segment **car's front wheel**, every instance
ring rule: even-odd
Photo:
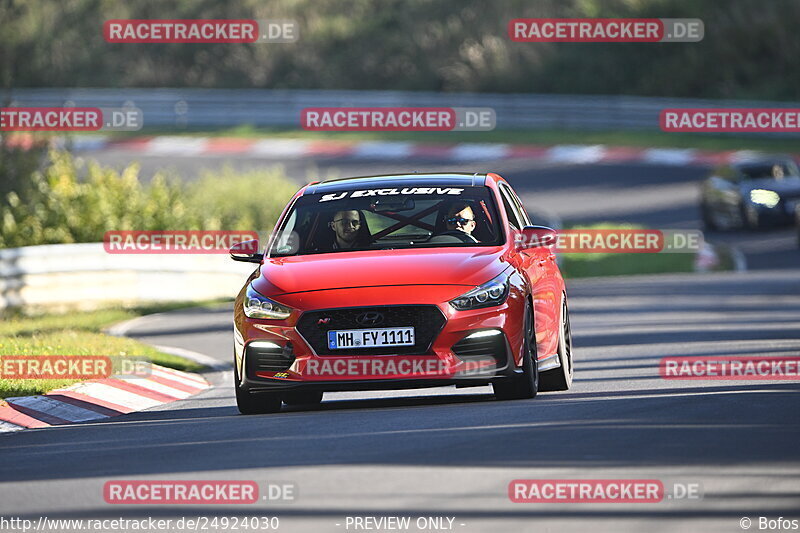
[[[542,373],[541,377],[539,390],[544,391],[561,391],[570,389],[573,379],[573,349],[568,307],[566,296],[564,294],[562,304],[559,333],[558,352],[560,367]]]
[[[795,205],[794,214],[794,221],[795,229],[797,233],[797,238],[798,246],[800,246],[800,201]]]
[[[720,228],[715,218],[715,213],[713,212],[711,207],[709,207],[707,203],[701,201],[700,207],[700,211],[703,224],[706,230],[711,231],[718,231]]]
[[[278,393],[270,392],[251,392],[241,387],[237,369],[234,363],[234,386],[237,405],[239,412],[245,415],[273,413],[280,411],[282,399]]]
[[[522,364],[521,369],[517,371],[511,376],[494,382],[493,386],[495,397],[499,400],[529,399],[535,397],[538,390],[539,380],[536,346],[534,334],[532,311],[530,304],[526,303],[524,315],[524,336]]]
[[[742,228],[749,230],[755,230],[760,228],[760,215],[757,208],[751,205],[746,206],[742,206],[741,210]]]

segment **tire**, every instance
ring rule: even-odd
[[[560,363],[560,367],[542,373],[540,378],[539,391],[560,391],[569,390],[572,384],[574,371],[573,362],[573,348],[568,308],[566,294],[563,298],[559,331],[558,354]]]
[[[539,377],[537,361],[536,346],[534,334],[532,310],[529,302],[526,302],[524,314],[524,327],[525,334],[523,348],[522,373],[515,372],[513,376],[493,382],[493,388],[496,399],[503,400],[530,399],[536,396],[539,384]]]
[[[238,371],[234,361],[234,384],[237,406],[240,413],[246,415],[274,413],[279,411],[281,407],[281,398],[278,393],[268,392],[260,392],[256,393],[250,392],[242,388],[239,383]]]
[[[795,209],[795,231],[796,229],[798,247],[800,247],[800,204],[798,204]]]
[[[283,402],[288,405],[309,405],[307,406],[317,405],[321,403],[323,395],[323,391],[308,391],[301,390],[297,391],[290,391],[283,394]]]
[[[760,228],[760,218],[759,214],[757,210],[751,206],[746,206],[742,205],[740,208],[742,224],[742,228],[748,230],[752,231],[756,230]]]
[[[720,228],[716,223],[712,214],[707,204],[703,202],[700,205],[700,211],[703,224],[705,229],[709,231],[718,231]]]

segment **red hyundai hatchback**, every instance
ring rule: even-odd
[[[263,254],[254,253],[249,242],[230,249],[233,260],[260,263],[238,295],[234,306],[235,384],[238,409],[245,414],[276,412],[283,404],[319,404],[325,391],[396,389],[454,385],[458,387],[492,384],[497,399],[533,398],[538,391],[567,390],[573,377],[572,345],[565,285],[549,243],[555,242],[553,229],[533,225],[514,191],[501,176],[491,173],[485,175],[449,174],[423,174],[378,176],[330,180],[305,186],[289,201]]]

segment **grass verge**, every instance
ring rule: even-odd
[[[563,254],[561,268],[565,278],[572,278],[650,274],[690,272],[694,272],[693,261],[694,255],[685,253],[661,254],[650,253],[608,254],[585,254]]]
[[[151,313],[199,305],[198,304],[171,304],[123,309],[119,308],[57,315],[25,316],[14,316],[0,323],[0,361],[3,355],[89,355],[126,356],[149,359],[153,363],[178,370],[193,371],[203,370],[204,366],[189,360],[159,351],[152,347],[132,339],[107,335],[101,330],[118,322]],[[0,398],[41,394],[51,390],[71,385],[80,380],[0,379]],[[200,305],[212,305],[212,301]]]
[[[567,278],[577,278],[592,277],[694,272],[695,253],[562,253],[560,257],[560,264],[563,275]],[[720,262],[712,270],[717,271],[734,270],[735,262],[732,252],[724,247],[714,247]],[[564,229],[647,229],[643,226],[606,222],[590,225],[578,225],[568,226]]]

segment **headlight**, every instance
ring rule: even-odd
[[[449,302],[451,306],[457,310],[464,310],[475,309],[499,305],[505,301],[509,292],[509,279],[507,274],[503,273],[490,281],[475,288],[461,296]]]
[[[775,207],[779,203],[780,199],[779,194],[771,190],[759,189],[755,189],[750,192],[750,201],[755,204],[763,205],[769,208]]]
[[[259,293],[250,285],[248,285],[243,303],[244,314],[249,318],[274,319],[285,319],[289,317],[291,313],[291,309],[267,298]]]

